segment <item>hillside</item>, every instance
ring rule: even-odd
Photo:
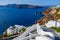
[[[46,10],[45,10],[42,12],[40,13],[44,15],[41,19],[38,20],[34,23],[40,23],[42,25],[46,23],[50,20],[53,20],[58,21],[56,20],[60,19],[60,6],[55,6],[57,7],[51,7]]]

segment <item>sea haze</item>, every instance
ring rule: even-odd
[[[34,12],[40,12],[48,8],[49,7],[43,6],[45,7],[37,8],[16,8],[4,7],[0,7],[0,31],[1,29],[0,34],[2,34],[10,25],[14,26],[12,25],[23,25],[27,27],[30,25],[34,24],[36,20],[40,19],[43,15],[41,14],[37,14]]]

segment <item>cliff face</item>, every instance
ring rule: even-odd
[[[60,6],[58,7],[51,7],[46,10],[45,10],[41,13],[45,15],[40,19],[35,22],[36,23],[40,23],[40,25],[43,25],[44,24],[50,20],[55,20],[55,21],[59,19],[60,19]]]
[[[0,4],[0,7],[4,7],[15,8],[42,8],[39,6],[30,5],[24,4],[10,4],[2,6]]]

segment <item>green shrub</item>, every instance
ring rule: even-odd
[[[22,30],[21,28],[19,32],[25,32],[26,28],[22,28]]]
[[[52,29],[58,32],[60,32],[60,27],[56,28],[58,27],[50,27],[50,29]]]
[[[25,32],[26,28],[22,28],[22,31]]]
[[[21,29],[19,31],[21,34]]]
[[[52,26],[51,28],[50,26],[50,29],[54,29],[55,31],[56,27]]]
[[[56,31],[59,32],[60,32],[60,28],[57,28]]]

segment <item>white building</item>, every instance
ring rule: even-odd
[[[49,22],[45,24],[47,28],[49,28],[53,26],[55,27],[55,25],[56,21],[52,20],[49,20],[51,21],[47,21]],[[60,20],[57,20],[57,27],[60,27]]]
[[[26,28],[25,26],[17,25],[16,24],[14,30],[12,26],[10,26],[7,30],[7,34],[10,35],[17,33],[21,33],[19,31],[21,30],[19,29]]]
[[[17,32],[20,33],[19,31],[21,30],[19,29],[26,28],[25,26],[21,25],[15,25],[16,29]]]
[[[50,38],[45,36],[37,36],[35,40],[54,40]]]
[[[39,25],[39,23],[27,28],[26,31],[23,34],[13,39],[13,40],[54,40],[55,38],[54,34],[52,32],[45,32],[45,31],[44,32],[40,25]],[[35,34],[31,33],[32,31],[36,30],[37,31],[37,33],[35,33]],[[50,36],[50,37],[47,37],[47,36]],[[46,35],[47,35],[47,36]],[[51,38],[50,38],[51,37]],[[34,39],[33,39],[34,38]]]
[[[10,35],[14,34],[15,32],[16,34],[16,30],[12,28],[14,27],[10,26],[7,30],[7,34]]]

